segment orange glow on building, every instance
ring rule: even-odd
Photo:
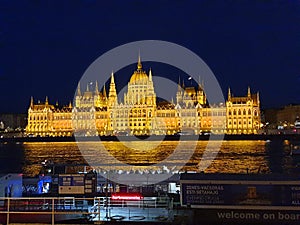
[[[124,96],[123,103],[118,101],[114,75],[112,72],[108,94],[104,86],[103,90],[99,91],[97,82],[93,91],[89,90],[89,85],[83,93],[79,83],[74,101],[74,107],[71,103],[67,106],[61,107],[49,104],[48,98],[42,103],[35,104],[32,97],[28,112],[28,124],[26,128],[26,133],[31,135],[42,136],[72,136],[74,133],[85,136],[98,135],[116,135],[121,133],[131,135],[170,135],[177,134],[183,131],[189,134],[199,134],[209,132],[215,133],[242,134],[257,134],[260,127],[260,102],[258,93],[252,94],[249,87],[246,97],[233,97],[229,89],[226,105],[222,104],[209,106],[206,101],[206,97],[203,86],[199,84],[198,87],[186,87],[182,84],[178,83],[178,89],[176,95],[176,102],[157,102],[156,95],[152,78],[152,71],[150,70],[148,74],[144,71],[139,58],[136,70],[132,75],[128,84],[128,89]]]

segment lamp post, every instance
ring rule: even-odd
[[[106,189],[105,193],[106,191],[105,196],[105,203],[106,215],[106,219],[108,222],[108,184],[109,170],[107,170],[106,173]]]

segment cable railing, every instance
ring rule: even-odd
[[[88,221],[114,221],[123,220],[132,221],[141,220],[145,221],[166,220],[170,221],[171,217],[172,203],[168,197],[145,197],[139,200],[117,200],[110,197],[80,198],[74,197],[24,197],[20,198],[0,198],[0,224],[23,223],[42,223],[51,224],[62,223],[69,220],[75,220]]]

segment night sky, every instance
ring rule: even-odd
[[[31,95],[36,100],[44,100],[47,95],[50,102],[54,104],[58,99],[60,104],[67,104],[73,97],[77,84],[84,72],[93,61],[107,51],[120,45],[139,40],[162,40],[176,43],[189,49],[202,58],[215,74],[226,96],[229,86],[234,95],[246,95],[248,85],[254,91],[260,91],[262,108],[278,107],[292,103],[300,104],[300,1],[224,1],[162,1],[104,1],[87,0],[83,1],[44,1],[40,0],[22,1],[1,0],[0,8],[0,113],[27,113]],[[119,75],[115,78],[125,83],[129,81],[131,73]],[[152,71],[160,73],[159,68],[152,67]]]

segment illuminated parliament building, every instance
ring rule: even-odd
[[[139,58],[136,70],[132,75],[128,84],[128,89],[122,102],[118,101],[117,93],[114,76],[112,72],[108,93],[104,87],[100,92],[96,81],[95,90],[90,90],[88,85],[85,91],[82,91],[79,83],[73,103],[63,107],[50,104],[47,97],[44,103],[34,103],[32,97],[28,111],[28,123],[26,129],[27,135],[42,136],[72,136],[76,131],[76,134],[87,136],[92,135],[163,135],[186,134],[218,133],[237,134],[257,134],[260,127],[260,102],[258,93],[252,94],[249,87],[246,95],[242,97],[236,97],[232,95],[229,88],[226,104],[220,104],[216,106],[208,106],[202,84],[197,87],[186,87],[182,84],[178,83],[178,89],[176,95],[176,101],[166,102],[168,101],[157,102],[156,94],[153,83],[151,68],[148,75],[143,69]]]

